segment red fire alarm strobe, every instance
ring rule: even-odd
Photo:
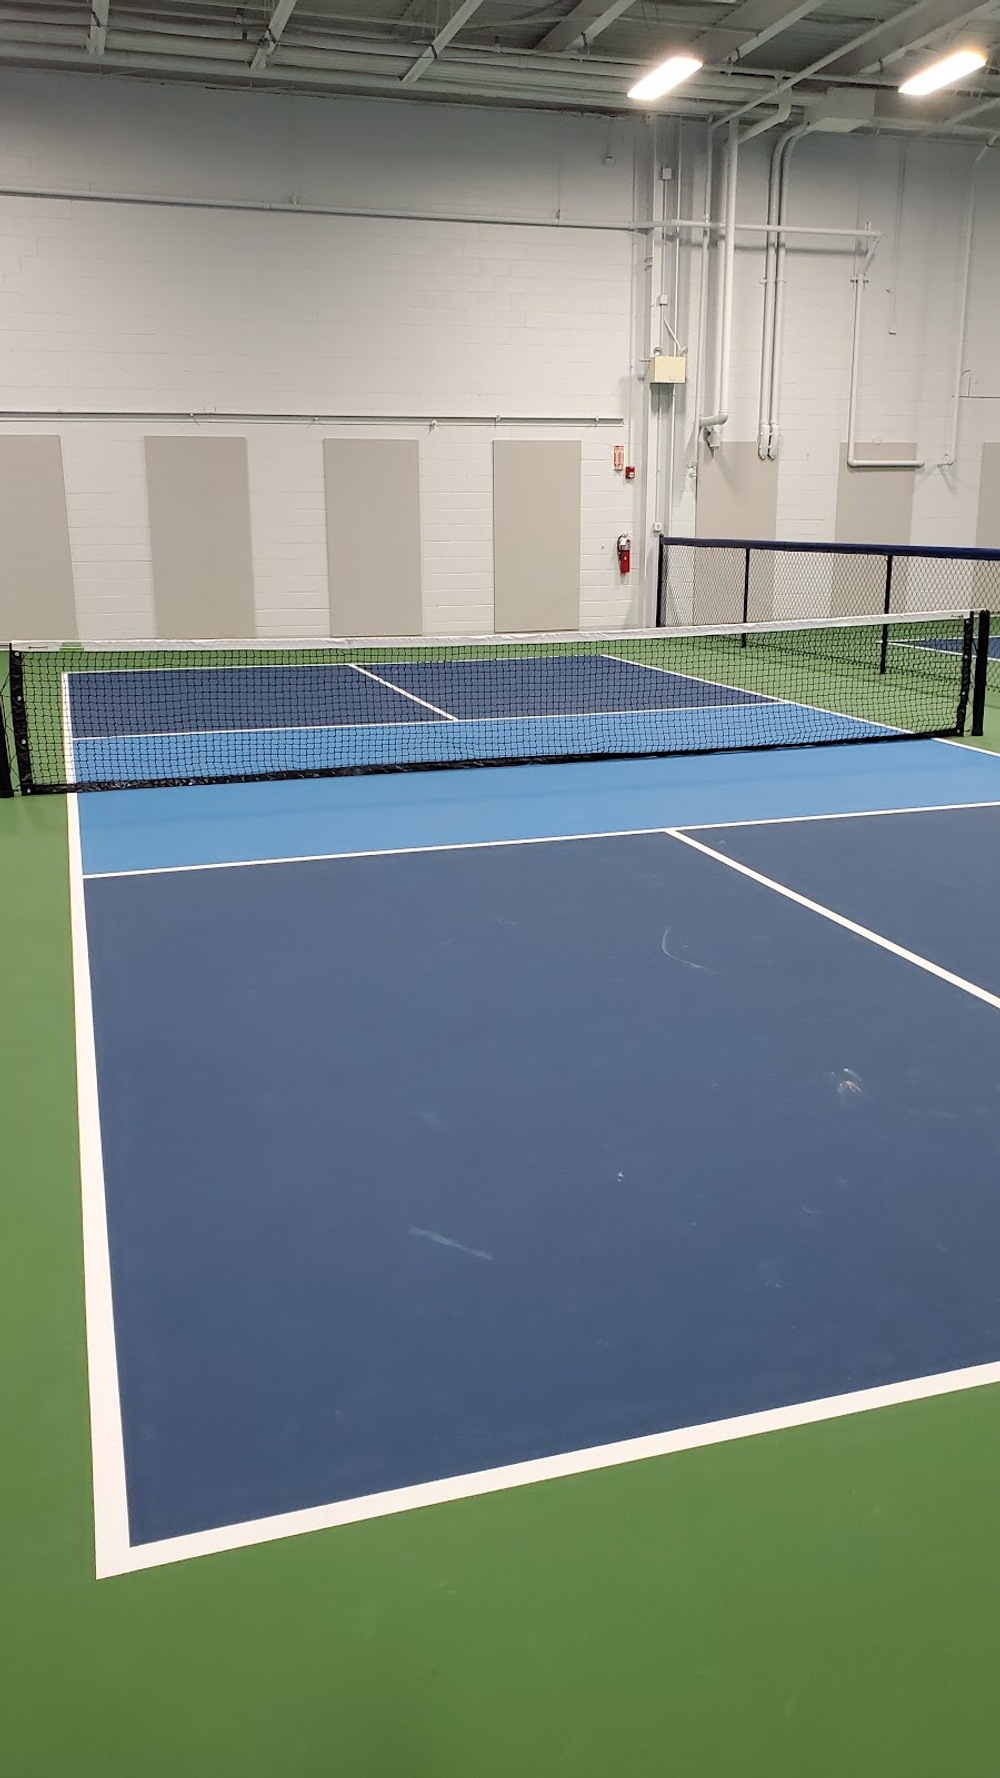
[[[630,573],[631,561],[631,540],[629,534],[620,534],[617,539],[616,547],[617,553],[619,572],[623,577]]]

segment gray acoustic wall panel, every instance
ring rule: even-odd
[[[247,451],[245,438],[147,437],[144,442],[157,635],[165,639],[250,637],[256,634]]]
[[[579,441],[524,441],[494,440],[494,628],[502,632],[570,630],[580,627],[581,501],[581,449]]]
[[[976,543],[981,548],[1000,549],[1000,443],[985,443],[982,449]],[[977,563],[974,569],[973,605],[977,608],[986,608],[996,612],[1000,611],[1000,563]]]
[[[853,469],[847,466],[847,444],[841,446],[834,540],[849,543],[904,543],[910,541],[916,471],[904,469]],[[876,613],[884,608],[884,565],[879,558],[843,557],[833,559],[830,610],[834,616]],[[876,459],[913,459],[917,446],[912,440],[857,446],[862,457]],[[902,611],[909,608],[909,568],[904,559],[894,564],[890,595],[891,610]]]
[[[703,443],[699,455],[696,532],[699,537],[774,539],[777,520],[777,461],[760,460],[755,442],[725,442],[713,451]],[[745,561],[735,551],[694,551],[692,617],[694,624],[728,624],[742,621]],[[774,615],[774,557],[760,552],[752,557],[748,609],[749,621],[767,621]]]
[[[422,630],[422,609],[419,446],[416,440],[362,440],[352,438],[324,440],[324,462],[331,634],[339,636],[419,635]]]
[[[0,436],[0,638],[47,641],[75,638],[78,634],[60,438],[56,436]]]

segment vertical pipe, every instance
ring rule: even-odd
[[[894,558],[891,553],[886,556],[883,609],[884,615],[888,616],[891,611],[893,567]],[[889,625],[884,625],[882,629],[879,672],[883,677],[887,670],[887,657],[889,634]]]
[[[960,284],[958,337],[954,373],[954,387],[948,451],[941,461],[941,468],[952,467],[956,464],[960,413],[961,391],[967,333],[968,309],[974,229],[977,175],[979,164],[993,145],[996,138],[991,138],[980,150],[973,161],[970,176],[963,258],[963,269]]]
[[[713,136],[710,126],[706,129],[705,148],[704,205],[700,270],[699,278],[698,331],[698,346],[695,363],[696,377],[693,395],[693,426],[691,467],[697,472],[701,432],[701,405],[706,365],[707,304],[708,294],[708,261],[710,241]]]
[[[657,506],[656,518],[661,520],[668,532],[673,528],[678,391],[676,387],[671,391],[668,445],[663,513]],[[673,268],[671,298],[673,323],[676,328],[679,312],[681,230],[675,226],[673,245]],[[679,220],[682,212],[682,172],[683,126],[678,119],[675,142],[675,220]],[[666,206],[666,195],[664,191],[664,211]]]
[[[769,387],[767,411],[767,456],[772,459],[777,456],[777,436],[779,419],[786,278],[785,272],[787,252],[785,237],[780,232],[776,235],[772,333],[769,368]],[[787,134],[779,146],[782,151],[779,167],[779,186],[775,221],[779,228],[786,221],[790,162],[798,143],[809,131],[810,126],[804,125]]]
[[[729,395],[734,297],[736,216],[739,136],[736,125],[730,125],[725,166],[724,199],[724,230],[722,240],[722,285],[717,314],[717,409],[715,413],[701,419],[701,432],[725,425],[729,418]]]
[[[981,737],[984,732],[984,724],[989,658],[990,612],[984,609],[978,615],[975,650],[975,661],[972,696],[972,712],[971,735]]]

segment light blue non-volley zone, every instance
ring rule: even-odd
[[[814,708],[607,655],[563,655],[491,660],[434,660],[378,664],[163,669],[67,674],[72,777],[78,782],[225,777],[461,762],[691,752],[833,740],[875,739],[886,732],[884,725],[824,710],[820,736]]]

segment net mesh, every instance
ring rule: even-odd
[[[9,654],[8,714],[20,786],[25,791],[194,783],[477,764],[584,759],[811,745],[963,732],[970,681],[973,621],[967,615],[941,612],[903,620],[812,623],[610,635],[350,643],[294,648],[250,644],[156,647],[14,646]]]

